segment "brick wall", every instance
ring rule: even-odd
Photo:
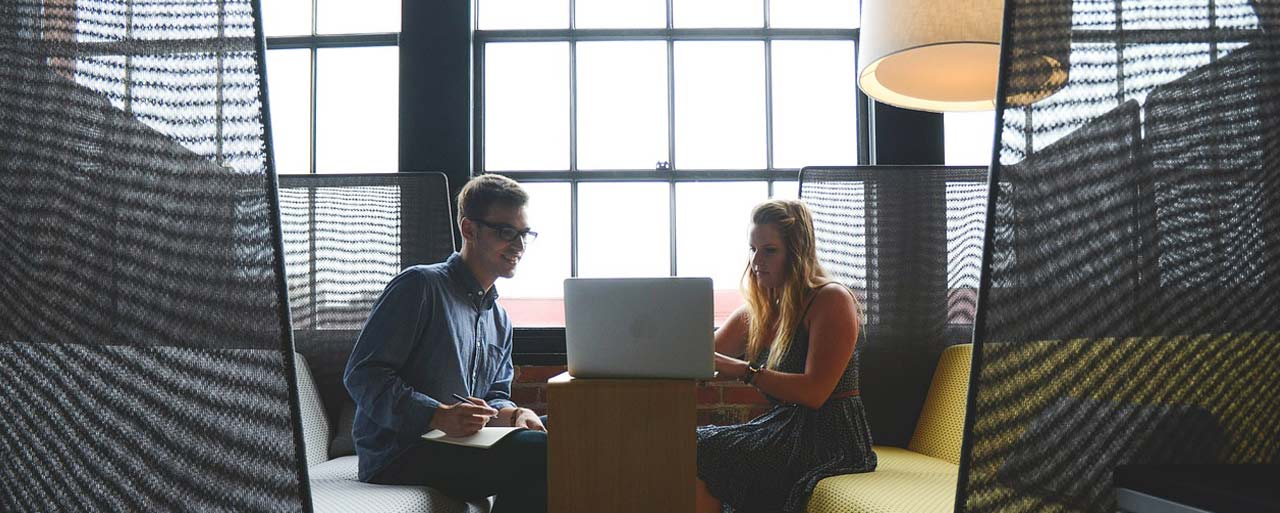
[[[731,381],[699,384],[696,391],[698,404],[697,409],[698,425],[716,424],[721,425],[741,423],[761,414],[768,409],[767,400],[754,387]],[[541,414],[546,414],[546,380],[565,371],[565,366],[516,366],[516,378],[512,388],[512,398],[518,405],[532,409]]]

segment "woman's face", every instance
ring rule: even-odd
[[[760,224],[753,227],[750,233],[751,272],[760,287],[767,289],[779,288],[785,281],[787,265],[786,249],[779,228],[774,224]]]

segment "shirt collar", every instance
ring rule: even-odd
[[[459,253],[455,252],[447,259],[446,264],[451,280],[460,292],[464,294],[473,305],[482,310],[488,310],[492,308],[498,296],[496,285],[491,287],[487,292],[482,288],[477,279],[463,260]]]

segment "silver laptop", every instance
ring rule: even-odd
[[[711,378],[714,373],[713,346],[713,309],[712,280],[708,278],[680,277],[656,278],[569,278],[564,281],[566,346],[569,375],[582,378],[673,378],[698,379]]]

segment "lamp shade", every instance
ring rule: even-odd
[[[1004,2],[1000,0],[862,0],[862,24],[858,54],[858,83],[866,94],[884,103],[910,109],[939,112],[993,110],[999,70],[1002,21]],[[1052,94],[1066,82],[1065,55],[1067,39],[1060,45],[1063,55],[1047,55],[1040,51],[1028,52],[1015,49],[1013,66],[1019,74],[1017,93],[1009,95],[1009,101],[1016,104],[1026,104]]]

